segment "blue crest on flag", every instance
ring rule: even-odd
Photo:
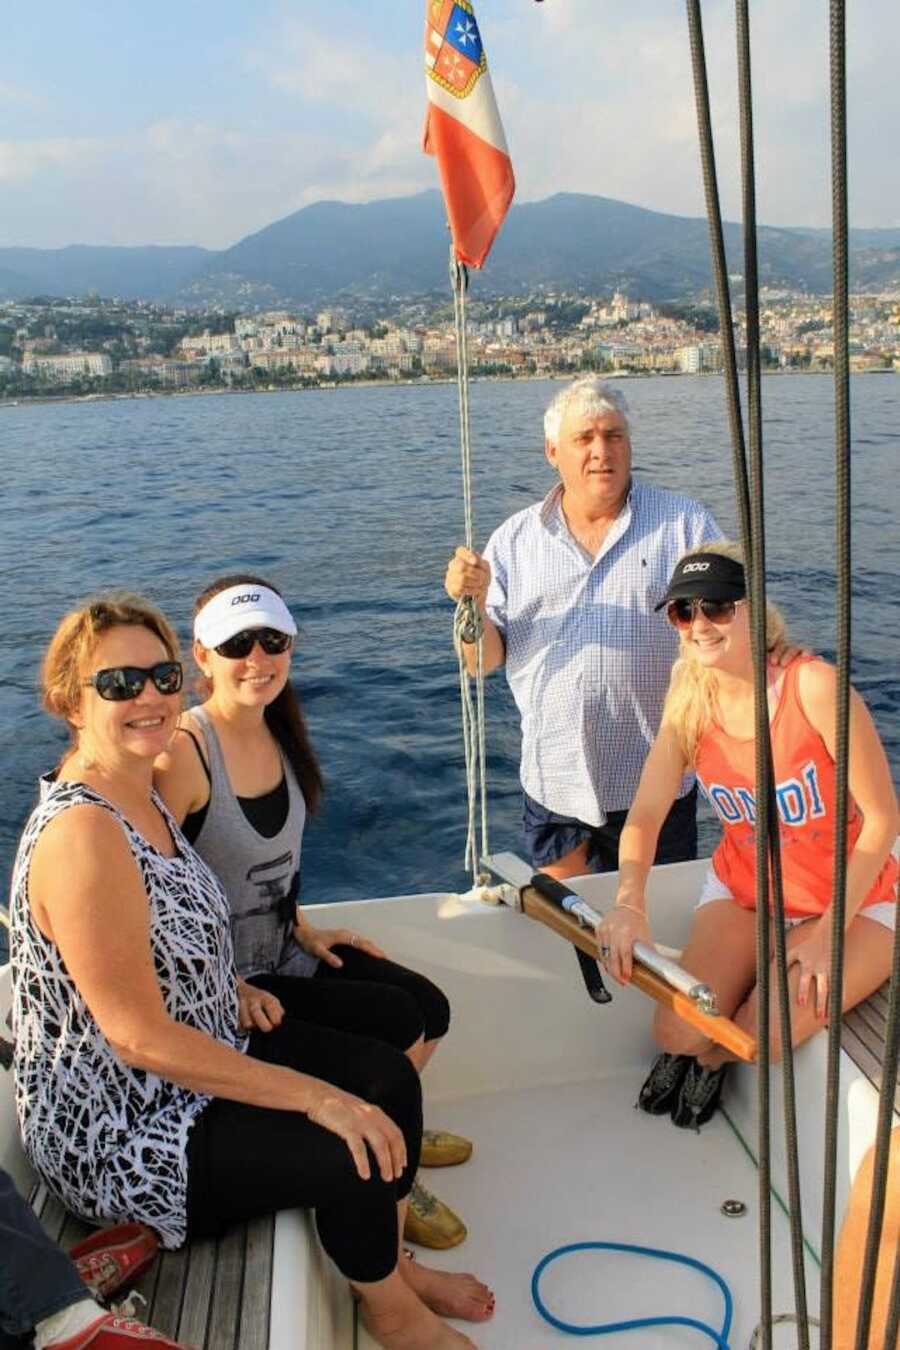
[[[480,64],[483,50],[480,33],[473,13],[458,4],[454,3],[444,35],[446,41],[475,64]]]

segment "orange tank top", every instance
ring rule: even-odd
[[[803,662],[817,658],[798,656],[785,670],[781,695],[770,721],[786,915],[796,918],[821,914],[831,904],[835,845],[835,764],[823,741],[805,715],[797,693],[798,672]],[[755,740],[734,738],[713,723],[699,740],[694,764],[699,784],[723,825],[723,836],[712,858],[715,873],[743,908],[756,909],[755,828]],[[865,898],[863,906],[896,899],[897,860],[889,856]],[[848,806],[847,854],[854,848],[862,826],[862,816],[851,796]]]

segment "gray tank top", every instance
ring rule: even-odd
[[[287,817],[281,830],[272,837],[264,837],[251,825],[240,806],[229,779],[218,735],[205,709],[195,706],[190,713],[205,733],[210,779],[210,800],[206,816],[193,846],[221,882],[229,900],[235,960],[239,974],[246,978],[259,973],[308,977],[316,970],[318,959],[307,954],[297,945],[292,936],[293,910],[298,887],[301,844],[306,815],[305,801],[290,764],[280,751],[289,802]]]

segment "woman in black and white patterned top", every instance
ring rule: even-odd
[[[90,1220],[145,1220],[172,1247],[236,1218],[296,1205],[313,1206],[323,1245],[360,1295],[366,1321],[379,1345],[417,1348],[471,1345],[430,1311],[398,1270],[398,1226],[419,1155],[422,1104],[417,1074],[403,1054],[389,1046],[288,1021],[265,1037],[246,1035],[240,1024],[227,901],[215,877],[190,847],[152,788],[152,764],[175,730],[182,677],[175,634],[160,612],[132,595],[103,597],[65,616],[50,643],[43,666],[44,706],[70,724],[74,740],[56,775],[42,782],[42,794],[22,836],[13,876],[11,945],[18,1116],[27,1154],[48,1185],[73,1211]]]

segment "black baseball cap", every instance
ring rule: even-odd
[[[743,565],[737,561],[718,553],[708,552],[697,552],[680,560],[673,573],[665,595],[655,609],[660,610],[671,601],[682,598],[693,599],[740,600],[746,597],[746,583]]]

